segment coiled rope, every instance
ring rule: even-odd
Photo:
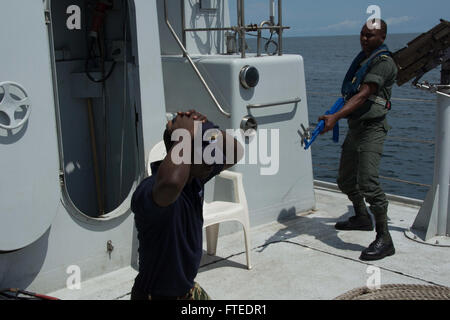
[[[377,289],[369,289],[368,287],[364,287],[352,290],[334,299],[335,300],[450,300],[450,288],[446,287],[426,285],[412,285],[395,284],[391,285],[384,285]]]

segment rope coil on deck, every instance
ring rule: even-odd
[[[426,285],[397,285],[384,285],[379,288],[381,289],[371,289],[367,287],[364,287],[352,290],[334,299],[335,300],[450,300],[450,288],[446,287]]]

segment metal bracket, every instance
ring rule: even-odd
[[[426,81],[425,81],[421,83],[417,83],[415,80],[413,84],[418,89],[426,90],[432,93],[436,93],[447,97],[450,98],[450,95],[441,91],[441,90],[450,89],[450,85],[435,84],[431,84]]]
[[[46,9],[47,10],[44,10],[45,23],[46,25],[50,25],[51,23],[51,14],[50,10]]]
[[[60,186],[63,187],[65,186],[65,176],[64,171],[60,170],[59,175]]]
[[[114,247],[111,240],[110,239],[107,243],[107,253],[109,254],[109,258],[111,258],[111,255],[114,249]]]
[[[301,129],[304,131],[298,130],[298,132],[301,137],[301,145],[302,147],[305,146],[305,142],[306,140],[310,140],[312,137],[311,132],[312,134],[313,129],[311,127],[307,128],[306,129],[302,123],[301,125]]]

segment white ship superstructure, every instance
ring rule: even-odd
[[[267,1],[267,14],[255,25],[246,20],[245,1],[208,0],[3,0],[0,6],[0,38],[3,42],[0,60],[0,288],[18,288],[41,293],[52,293],[61,299],[128,298],[138,262],[138,244],[130,202],[134,190],[146,176],[150,151],[162,138],[168,117],[175,112],[196,109],[222,128],[234,131],[246,148],[246,157],[233,170],[241,174],[249,209],[254,270],[234,270],[242,261],[240,226],[232,223],[221,225],[220,257],[205,257],[198,278],[209,287],[221,279],[232,279],[220,289],[209,290],[216,299],[332,298],[365,282],[364,277],[353,277],[365,264],[356,259],[363,247],[349,244],[366,240],[362,234],[342,238],[332,228],[332,222],[346,212],[346,200],[329,185],[313,181],[311,152],[302,149],[300,124],[308,125],[308,110],[303,56],[283,54],[284,25],[282,0]],[[413,257],[421,244],[409,240],[402,234],[413,221],[406,213],[415,215],[423,202],[394,196],[394,212],[400,213],[391,223],[400,230],[403,241],[394,235],[400,253],[395,263],[383,262],[379,267],[389,272],[389,280],[410,283],[449,285],[446,248],[434,247],[419,262]],[[217,179],[207,185],[206,200],[233,201],[233,185]],[[246,281],[247,275],[253,279],[246,290],[233,295],[231,288]],[[257,50],[247,50],[246,36],[251,31],[257,38]],[[328,296],[319,290],[319,282],[332,283]],[[312,280],[300,296],[298,281]],[[263,295],[264,281],[275,296]],[[325,273],[337,267],[338,277]],[[408,267],[418,263],[423,267],[411,271]],[[426,274],[431,265],[438,271],[434,274]],[[342,262],[348,263],[347,273],[340,267]],[[291,253],[292,245],[302,249]]]
[[[281,12],[272,0],[266,17],[261,17],[260,33],[274,34],[270,53],[250,54],[238,48],[245,44],[245,12],[238,2],[238,26],[232,26],[228,1],[213,1],[81,0],[43,1],[16,0],[2,2],[0,13],[1,39],[8,42],[1,52],[2,69],[0,82],[9,107],[16,111],[1,118],[0,137],[1,166],[0,287],[15,287],[41,292],[49,292],[66,287],[73,266],[80,269],[84,281],[137,263],[137,242],[130,202],[133,191],[146,174],[146,162],[150,149],[162,139],[167,113],[194,108],[205,114],[224,129],[265,131],[269,134],[241,137],[248,147],[255,139],[267,149],[236,168],[243,175],[252,226],[275,221],[282,211],[307,211],[315,207],[311,154],[300,149],[299,123],[308,123],[308,116],[303,61],[300,55],[283,55]],[[230,198],[232,185],[210,185],[209,197]],[[224,227],[225,234],[236,230],[236,226]]]

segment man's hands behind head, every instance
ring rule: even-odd
[[[190,134],[191,139],[194,139],[199,129],[198,122],[204,123],[208,120],[206,116],[194,110],[190,110],[187,112],[178,112],[176,118],[171,121],[169,121],[166,127],[171,133],[179,129],[183,129],[187,130]],[[197,126],[196,124],[197,121]]]
[[[206,116],[197,111],[192,109],[187,112],[179,112],[176,114],[180,117],[186,117],[184,116],[191,117],[196,121],[199,121],[203,123],[207,122],[208,120]]]

